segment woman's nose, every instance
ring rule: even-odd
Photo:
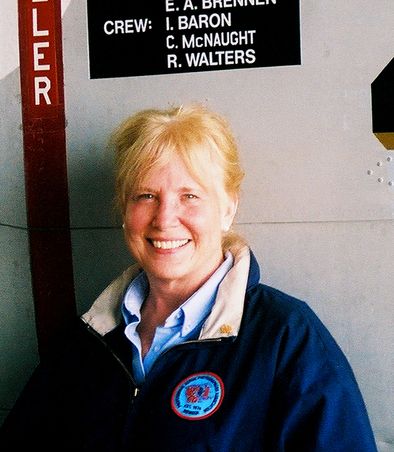
[[[179,207],[176,202],[169,200],[160,200],[155,211],[154,217],[152,223],[154,227],[159,229],[164,230],[178,226],[179,222]]]

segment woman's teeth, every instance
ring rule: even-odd
[[[188,241],[188,239],[183,239],[185,240],[164,241],[160,241],[152,240],[152,243],[155,248],[168,249],[172,249],[180,247],[185,245]]]

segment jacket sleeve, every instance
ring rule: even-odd
[[[81,351],[77,358],[75,351],[81,342],[80,335],[76,334],[78,321],[54,341],[53,348],[35,369],[0,429],[0,451],[29,450],[36,448],[43,450],[50,450],[55,448],[60,436],[71,435],[65,428],[67,416],[72,412],[73,402],[78,398],[75,394],[78,389],[72,382],[78,378],[77,371],[82,366],[83,358],[87,356],[80,344]]]
[[[55,408],[53,405],[55,398],[51,396],[53,386],[47,378],[47,372],[39,365],[29,380],[9,414],[0,429],[0,450],[5,451],[12,451],[26,448],[30,449],[31,445],[36,446],[43,443],[42,438],[48,438],[53,430]]]
[[[306,304],[300,303],[282,332],[275,387],[272,404],[273,404],[273,450],[279,451],[328,452],[377,452],[376,445],[362,396],[352,370],[345,356],[328,331]]]

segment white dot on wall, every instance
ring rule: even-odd
[[[394,180],[389,178],[393,177],[390,175],[386,178],[382,176],[381,170],[378,171],[374,171],[376,170],[370,168],[370,169],[366,170],[367,175],[374,175],[375,173],[376,172],[376,181],[381,184],[386,181],[386,187],[387,185],[393,188],[394,184]],[[390,164],[394,161],[394,157],[392,156],[385,156],[381,158],[383,159],[382,160],[376,161],[376,166],[382,169],[384,169],[385,165]]]

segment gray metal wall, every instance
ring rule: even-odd
[[[394,451],[393,383],[394,369],[393,331],[394,257],[394,187],[387,183],[394,180],[394,153],[386,150],[372,133],[370,84],[394,56],[394,4],[391,0],[301,1],[302,65],[296,66],[94,80],[89,79],[85,1],[72,0],[64,3],[63,21],[68,164],[75,279],[78,310],[82,312],[112,278],[131,262],[112,211],[111,157],[105,149],[108,134],[126,115],[145,107],[160,107],[191,101],[205,102],[228,117],[239,141],[246,175],[236,227],[248,238],[261,264],[263,281],[307,301],[328,327],[347,355],[356,374],[367,405],[381,451]],[[0,82],[1,129],[0,280],[1,293],[0,304],[0,409],[7,412],[37,359],[25,224],[18,67],[4,68]],[[11,17],[16,14],[14,2],[6,0],[1,8]],[[1,47],[8,61],[15,59],[16,49]],[[0,28],[0,37],[8,38],[11,33]]]

